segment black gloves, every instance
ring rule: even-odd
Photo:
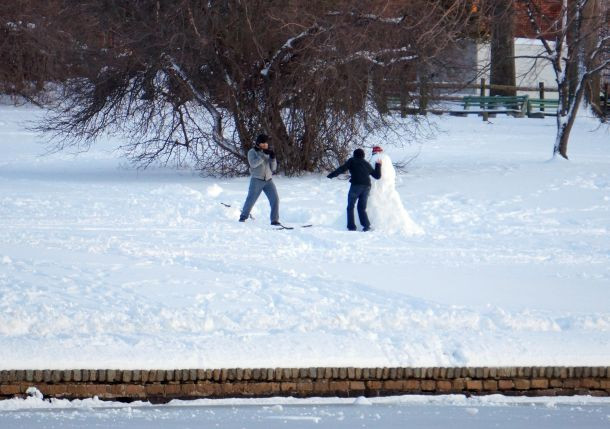
[[[273,159],[275,158],[275,154],[273,150],[269,149],[264,149],[263,152],[268,155],[269,155],[270,158]]]

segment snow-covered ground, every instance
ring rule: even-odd
[[[25,129],[23,122],[41,115],[35,108],[0,106],[0,369],[87,368],[175,368],[321,366],[609,365],[610,359],[610,133],[591,119],[578,118],[569,148],[572,161],[550,160],[555,130],[554,119],[493,118],[489,124],[477,118],[432,117],[440,129],[436,139],[396,149],[381,141],[395,162],[417,155],[398,177],[397,189],[410,216],[426,234],[408,237],[379,230],[368,233],[345,231],[344,214],[348,182],[317,175],[295,178],[276,177],[282,222],[298,226],[293,231],[275,231],[268,224],[268,203],[263,195],[253,210],[255,221],[236,222],[247,191],[248,178],[223,179],[203,178],[192,172],[163,169],[133,170],[112,150],[118,139],[104,141],[87,153],[46,155],[38,137]]]
[[[132,429],[206,427],[241,428],[308,428],[314,426],[324,428],[353,428],[357,427],[394,428],[414,427],[425,428],[467,427],[472,428],[553,428],[607,428],[610,421],[610,400],[606,398],[578,397],[552,398],[519,398],[496,395],[469,398],[459,395],[442,396],[410,396],[379,398],[321,398],[301,399],[287,398],[174,401],[162,406],[154,406],[149,403],[136,402],[128,404],[100,401],[95,398],[75,401],[57,400],[45,401],[34,398],[0,401],[0,425],[3,429],[106,428],[127,428]]]

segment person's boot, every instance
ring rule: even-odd
[[[245,222],[247,218],[242,216],[240,216],[239,221],[240,222]]]

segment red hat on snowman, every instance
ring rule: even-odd
[[[379,146],[374,146],[372,149],[372,153],[374,154],[383,152],[383,149]]]

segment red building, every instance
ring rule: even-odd
[[[546,28],[542,28],[542,30],[552,31],[553,23],[560,19],[563,0],[539,0],[535,2],[540,11],[540,15],[545,17]],[[515,37],[526,38],[536,38],[537,36],[530,22],[523,2],[517,1],[515,3],[516,14],[515,31]]]

